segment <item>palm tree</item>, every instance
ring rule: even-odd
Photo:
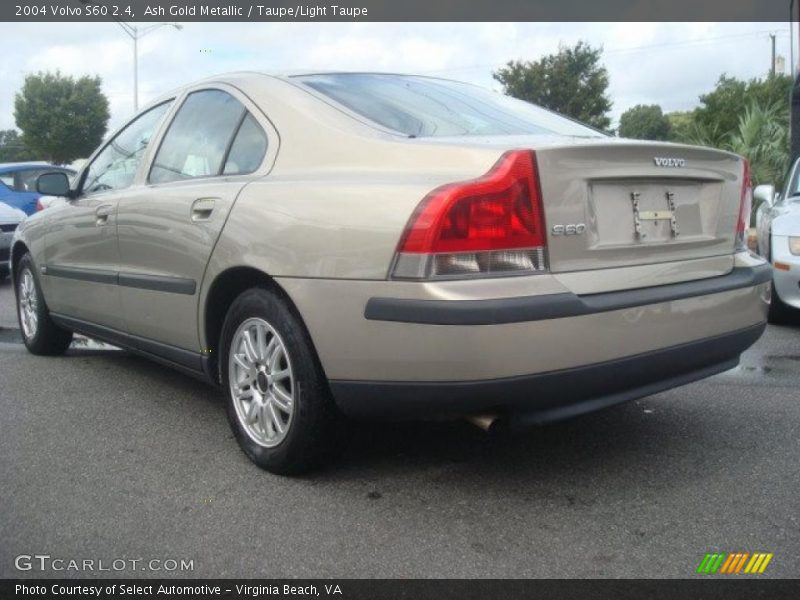
[[[752,103],[740,118],[738,129],[729,135],[723,148],[744,156],[750,161],[751,175],[754,185],[761,183],[771,183],[779,187],[785,175],[789,161],[789,124],[788,106],[780,104],[762,106],[757,103]]]

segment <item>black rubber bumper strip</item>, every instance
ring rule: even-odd
[[[622,291],[585,295],[562,293],[502,299],[476,300],[431,300],[384,298],[376,297],[368,300],[365,311],[365,318],[370,320],[439,325],[491,325],[554,319],[599,313],[713,294],[751,287],[771,281],[772,275],[771,266],[767,263],[752,267],[736,267],[727,275],[680,283]]]
[[[196,288],[196,280],[172,277],[123,273],[119,273],[119,286],[189,295],[194,295]]]
[[[91,269],[53,265],[46,265],[42,272],[49,276],[99,283],[178,294],[194,295],[196,291],[196,281],[192,279],[164,276],[118,272],[110,270]]]
[[[524,426],[564,419],[689,383],[735,367],[738,363],[740,354],[754,343],[764,331],[766,324],[761,323],[736,331],[635,355],[568,369],[491,380],[430,382],[362,381],[333,380],[329,383],[336,403],[343,412],[351,417],[370,419],[413,419],[435,417],[449,417],[485,412],[509,415],[514,424]]]
[[[114,271],[106,270],[65,267],[54,265],[48,265],[43,269],[43,273],[49,276],[98,283],[114,285],[118,285],[118,273]]]

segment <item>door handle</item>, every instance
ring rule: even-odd
[[[192,203],[191,210],[191,220],[194,222],[208,221],[211,217],[215,206],[215,198],[199,198]]]
[[[107,224],[110,215],[113,214],[113,204],[104,204],[97,207],[95,211],[96,219],[96,226],[103,226]]]

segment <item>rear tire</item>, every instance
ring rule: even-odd
[[[21,259],[18,266],[15,283],[18,321],[25,346],[32,354],[52,356],[63,354],[69,347],[73,336],[72,332],[64,329],[55,324],[51,318],[45,302],[37,276],[35,267],[30,254],[26,253]]]
[[[226,395],[226,413],[233,432],[244,453],[258,466],[273,473],[286,475],[302,473],[316,467],[336,454],[343,444],[346,422],[336,407],[308,334],[299,319],[278,294],[263,288],[253,288],[242,293],[231,305],[222,327],[219,360],[220,379]]]

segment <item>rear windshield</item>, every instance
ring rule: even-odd
[[[295,77],[306,85],[371,121],[382,126],[409,136],[422,137],[527,134],[543,134],[588,137],[603,137],[600,132],[537,106],[473,85],[426,77],[376,74],[320,74]]]

